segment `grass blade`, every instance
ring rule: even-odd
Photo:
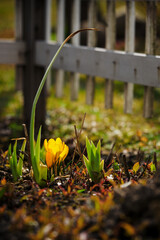
[[[19,159],[17,166],[17,172],[19,176],[22,176],[23,160],[24,158],[24,153],[26,145],[26,138],[23,142],[20,152]]]

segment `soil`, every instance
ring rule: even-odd
[[[87,174],[86,170],[80,160],[78,155],[75,156],[74,163],[68,167],[63,175],[55,178],[54,182],[50,183],[48,182],[45,188],[41,188],[37,185],[28,169],[27,162],[24,162],[23,178],[16,182],[13,182],[12,175],[6,157],[1,153],[0,168],[0,177],[1,181],[0,192],[0,235],[2,240],[32,239],[36,240],[43,239],[74,239],[78,240],[97,239],[160,239],[160,176],[158,168],[154,175],[150,170],[149,165],[152,159],[139,152],[135,155],[131,154],[126,157],[118,156],[112,152],[108,156],[101,153],[105,161],[105,172],[108,172],[99,184],[92,183]],[[133,167],[138,158],[141,166],[135,174],[133,171]],[[65,162],[65,166],[73,156],[74,146],[70,147],[71,151]],[[116,170],[112,160],[119,161],[120,169]],[[73,145],[72,140],[69,145]]]

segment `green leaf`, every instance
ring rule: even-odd
[[[34,159],[32,160],[32,164],[34,175],[35,180],[39,185],[40,179],[41,181],[40,172],[40,149],[41,133],[41,128],[40,126],[39,130],[36,144],[34,152]]]
[[[86,138],[86,144],[88,159],[86,160],[89,160],[90,168],[92,168],[96,170],[97,169],[97,165],[95,157],[95,152],[96,150],[94,145],[92,141],[90,143],[87,137]]]
[[[93,142],[91,140],[91,147],[94,157],[96,157],[96,152],[97,150]]]
[[[100,140],[97,145],[97,147],[95,147],[95,146],[92,141],[92,144],[93,156],[91,160],[92,160],[93,171],[98,172],[99,172],[100,166],[100,158],[101,160],[100,151],[100,146],[101,148],[100,144]]]
[[[33,164],[32,164],[34,175],[35,180],[39,185],[40,177],[40,173],[39,169],[36,164],[36,157],[34,157]]]
[[[90,162],[91,168],[95,171],[97,171],[98,168],[97,161],[95,154],[94,155],[95,149],[91,148],[91,155]]]
[[[36,145],[35,150],[36,163],[38,170],[40,166],[40,154],[41,146],[40,148],[41,138],[41,126],[39,129]]]
[[[150,167],[151,168],[151,172],[155,172],[156,170],[155,164],[152,163]]]
[[[12,171],[13,165],[13,157],[11,155],[9,159],[9,164]]]
[[[88,160],[84,155],[83,157],[86,167],[91,178],[93,182],[98,183],[103,176],[104,162],[104,160],[101,161],[101,144],[100,139],[96,147],[92,141],[90,143],[87,137],[86,138],[86,145],[88,157]]]
[[[47,179],[47,166],[41,163],[40,164],[40,180],[39,180],[41,184],[43,181],[43,184],[46,183]]]
[[[101,144],[100,139],[97,145],[96,158],[97,158],[98,166],[100,164],[101,160]]]
[[[17,171],[19,176],[22,176],[23,160],[24,158],[24,153],[26,145],[26,138],[23,142],[20,152],[19,159],[17,166]]]
[[[9,159],[12,154],[11,149],[11,145],[10,143],[8,150],[8,157]]]
[[[21,150],[20,155],[21,159],[23,160],[24,159],[24,155],[26,144],[26,139],[24,139],[22,146],[20,152]]]
[[[90,161],[91,157],[91,146],[89,141],[87,137],[86,138],[86,145],[88,158]]]
[[[83,155],[83,158],[87,169],[90,177],[91,177],[91,180],[93,178],[92,173],[92,168],[88,159]]]
[[[100,163],[100,171],[103,171],[104,169],[104,161],[103,159]]]
[[[12,170],[11,168],[12,172],[12,173],[14,181],[18,181],[17,180],[19,176],[17,170],[17,140],[16,140],[13,148],[12,159]]]
[[[76,191],[78,192],[76,193],[82,193],[86,190],[84,189],[80,189]]]
[[[88,171],[89,161],[85,156],[84,154],[83,157],[85,164],[87,168]]]
[[[12,171],[13,165],[13,159],[11,149],[11,145],[10,143],[8,150],[8,154],[9,164]]]

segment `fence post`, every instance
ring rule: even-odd
[[[87,76],[86,89],[86,104],[90,105],[93,104],[94,99],[95,87],[95,77],[89,76]],[[88,27],[95,27],[96,23],[96,2],[95,0],[91,0],[89,1],[88,16]],[[88,37],[87,41],[88,43],[88,47],[94,47],[96,44],[96,33],[93,31],[88,31]]]
[[[135,2],[133,1],[126,1],[126,9],[125,32],[125,51],[128,52],[133,53],[135,48]],[[125,83],[124,86],[124,93],[125,97],[124,106],[124,112],[127,113],[132,113],[133,97],[134,85],[131,83]]]
[[[147,7],[146,26],[146,37],[145,48],[146,54],[154,55],[155,54],[156,46],[155,47],[156,41],[156,2],[154,1],[147,2]],[[145,118],[149,118],[152,116],[153,112],[153,102],[154,98],[153,93],[154,89],[155,88],[146,86],[144,89],[144,110],[143,114]]]
[[[15,3],[15,35],[16,41],[21,41],[23,38],[23,33],[22,18],[23,20],[22,11],[22,1],[20,0],[16,0]],[[23,67],[19,66],[16,66],[16,90],[22,90],[23,74]]]
[[[57,0],[57,41],[60,43],[62,43],[64,39],[65,35],[64,33],[65,29],[65,0]],[[56,77],[55,90],[55,94],[57,98],[61,98],[63,96],[64,78],[64,71],[60,69],[61,70],[56,70]]]
[[[80,29],[80,17],[81,13],[80,0],[73,0],[72,7],[72,15],[71,26],[72,32],[76,31]],[[73,101],[78,99],[79,85],[79,73],[72,73],[70,74],[71,88],[71,100]],[[73,45],[76,46],[78,46],[80,42],[80,38],[78,33],[72,40],[71,40]]]
[[[45,38],[46,42],[49,42],[50,41],[51,33],[51,0],[47,0],[46,2],[46,6],[45,21]],[[49,90],[51,85],[51,73],[50,71],[47,78],[46,86],[47,94]]]
[[[26,43],[26,64],[24,67],[23,83],[24,103],[24,112],[25,122],[29,128],[31,110],[33,101],[35,94],[43,76],[45,69],[44,67],[35,66],[35,40],[45,40],[45,28],[46,0],[23,0],[22,12],[23,16],[23,39]],[[40,97],[37,105],[36,118],[36,129],[41,125],[45,124],[46,106],[45,101],[46,95],[45,86]]]
[[[107,0],[107,19],[106,36],[106,47],[109,51],[110,50],[114,49],[115,45],[116,35],[116,27],[115,10],[115,0]],[[113,104],[113,81],[109,79],[106,79],[105,82],[105,108],[107,109],[112,108]],[[117,63],[112,63],[115,64]]]

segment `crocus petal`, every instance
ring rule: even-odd
[[[61,152],[62,152],[64,148],[62,140],[59,138],[56,139],[56,144],[58,145]]]
[[[50,168],[54,165],[52,164],[58,164],[65,159],[69,151],[69,149],[67,145],[66,146],[64,142],[61,142],[63,141],[59,138],[58,138],[55,140],[51,138],[47,143],[47,141],[45,138],[44,145],[46,152],[46,163],[48,168]]]
[[[55,143],[56,143],[54,139],[51,138],[48,142],[48,148],[50,148],[54,147]]]
[[[47,151],[46,154],[46,163],[48,168],[51,168],[53,164],[53,159],[54,161],[53,156],[53,154],[51,152]]]
[[[46,151],[48,151],[48,146],[47,139],[45,139],[44,142],[44,146]]]
[[[62,161],[66,158],[67,154],[68,156],[69,149],[67,145],[64,145],[64,149],[62,153],[61,153],[59,157],[61,162]]]
[[[62,145],[60,144],[62,144],[62,140],[59,138],[56,139],[56,144]]]
[[[55,144],[54,148],[52,149],[55,160],[55,162],[56,164],[61,153],[59,145]]]

